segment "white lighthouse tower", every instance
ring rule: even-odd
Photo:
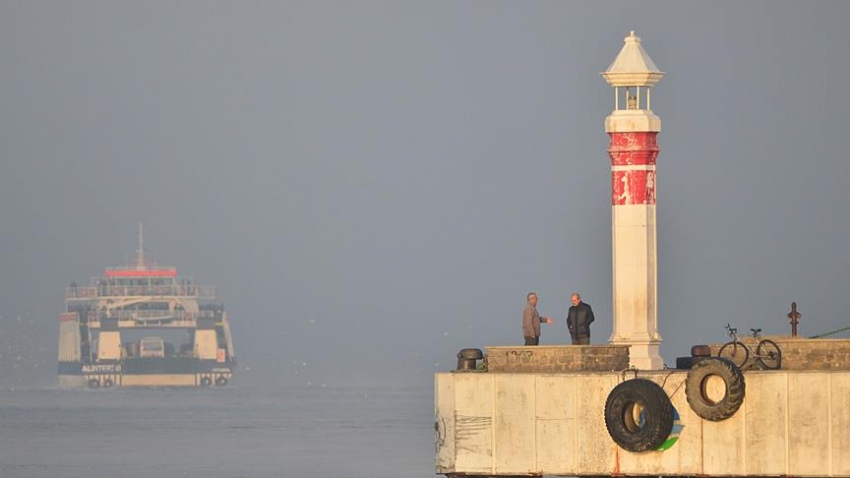
[[[602,76],[615,90],[615,109],[605,120],[605,130],[611,139],[608,151],[611,160],[612,182],[612,217],[614,324],[610,344],[630,346],[630,363],[634,368],[645,370],[663,368],[663,361],[659,354],[660,337],[657,324],[656,175],[656,160],[659,150],[655,139],[661,128],[661,119],[651,111],[650,90],[663,76],[641,45],[641,39],[632,31],[625,39],[625,44],[616,58]]]

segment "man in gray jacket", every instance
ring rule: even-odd
[[[536,293],[531,292],[527,294],[527,303],[523,311],[522,324],[522,328],[526,346],[539,344],[540,330],[540,322],[551,323],[551,317],[540,317],[536,307],[538,300]]]

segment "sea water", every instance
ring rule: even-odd
[[[0,478],[202,477],[393,478],[434,477],[433,389],[429,388],[246,388],[204,389],[20,390],[0,390]]]

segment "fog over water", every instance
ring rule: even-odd
[[[415,478],[434,476],[433,465],[434,442],[432,396],[429,387],[406,388],[358,387],[330,388],[242,388],[205,390],[143,390],[117,389],[94,392],[87,390],[0,391],[0,476],[12,478],[124,478],[159,477],[216,478],[283,477],[324,478],[328,477]]]
[[[521,343],[520,316],[528,290],[539,292],[541,312],[557,319],[543,330],[542,344],[568,342],[564,320],[571,291],[579,291],[596,312],[592,342],[606,342],[612,328],[610,170],[603,120],[613,108],[614,94],[598,74],[613,60],[631,29],[666,75],[652,93],[652,108],[662,119],[658,165],[659,323],[668,364],[694,344],[723,340],[726,322],[787,334],[787,313],[793,299],[802,311],[801,330],[806,336],[850,325],[850,272],[846,134],[850,2],[323,2],[26,2],[0,1],[0,10],[0,389],[52,387],[56,368],[57,314],[63,310],[62,291],[72,280],[82,284],[133,256],[137,221],[144,223],[147,252],[161,265],[175,265],[197,283],[216,285],[232,321],[238,362],[234,387],[430,386],[433,372],[452,368],[458,348]]]

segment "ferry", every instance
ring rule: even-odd
[[[61,388],[164,387],[224,387],[230,383],[236,364],[232,334],[228,317],[223,305],[215,303],[216,293],[214,286],[196,285],[190,278],[178,276],[177,267],[160,267],[146,259],[140,225],[135,262],[127,266],[106,268],[102,277],[92,278],[90,285],[80,286],[73,282],[65,290],[65,310],[59,317],[58,366],[58,384]]]

